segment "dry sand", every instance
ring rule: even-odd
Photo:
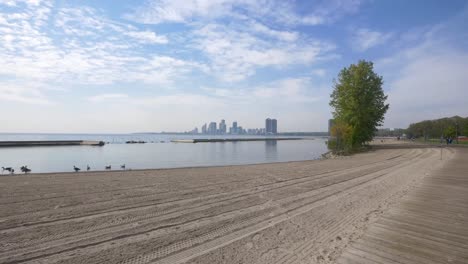
[[[433,170],[439,168],[454,155],[450,149],[444,150],[444,160],[440,161],[440,150],[435,148],[384,149],[331,160],[295,162],[257,165],[137,171],[24,175],[0,177],[0,263],[334,263],[349,243],[361,237],[368,226],[415,187]]]

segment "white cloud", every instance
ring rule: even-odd
[[[243,80],[255,73],[256,68],[272,66],[277,67],[286,67],[290,65],[307,65],[325,58],[323,57],[334,49],[334,45],[324,42],[309,40],[304,43],[300,42],[278,41],[270,41],[252,34],[248,29],[234,29],[218,24],[210,24],[194,31],[194,37],[195,47],[205,53],[212,63],[213,70],[223,81],[238,81]]]
[[[204,90],[212,96],[226,100],[230,104],[260,104],[274,105],[279,103],[283,104],[306,103],[316,102],[323,99],[323,95],[321,89],[312,83],[311,78],[285,78],[268,83],[251,87],[238,88],[232,87],[230,89],[224,88],[213,88],[205,87]]]
[[[312,74],[317,76],[320,77],[324,77],[327,73],[328,72],[324,69],[314,69],[313,71],[312,69]]]
[[[232,1],[228,0],[213,1],[201,0],[163,0],[159,1],[149,1],[145,6],[138,8],[136,14],[128,15],[128,17],[136,21],[148,24],[156,24],[164,22],[188,22],[195,17],[216,17],[227,13],[232,7]]]
[[[356,12],[362,1],[358,0],[350,1],[335,0],[323,1],[317,1],[314,5],[314,10],[308,14],[301,15],[293,2],[273,0],[219,0],[215,1],[205,0],[154,0],[146,2],[143,6],[136,9],[136,12],[126,15],[127,18],[145,24],[176,23],[190,23],[195,20],[211,20],[228,17],[235,18],[245,18],[246,15],[261,21],[266,20],[274,21],[290,25],[296,25],[300,24],[309,25],[316,25],[331,22],[346,14],[352,13]]]
[[[32,104],[43,105],[51,104],[52,102],[45,96],[43,87],[33,83],[18,83],[10,81],[0,81],[0,101],[8,101],[12,102]]]
[[[75,86],[79,84],[90,84],[94,85],[111,84],[118,82],[135,82],[142,81],[148,84],[171,84],[193,70],[208,70],[203,65],[166,56],[155,55],[155,53],[140,49],[141,44],[163,44],[169,42],[165,35],[157,35],[154,31],[140,30],[134,26],[120,23],[109,19],[101,12],[89,7],[73,8],[55,8],[54,17],[50,16],[52,7],[50,2],[41,1],[29,2],[16,1],[9,3],[16,8],[6,12],[0,11],[0,74],[7,78],[18,78],[25,81],[41,83],[49,87],[64,86]],[[155,58],[163,58],[163,63],[155,64]]]
[[[279,40],[291,42],[295,41],[298,39],[299,35],[297,32],[285,31],[274,30],[260,23],[256,22],[253,21],[250,28],[254,31],[279,39]]]
[[[461,47],[457,47],[453,44],[463,42],[467,35],[458,31],[452,34],[451,30],[460,25],[460,21],[466,21],[467,11],[461,16],[420,32],[418,36],[414,35],[410,41],[410,47],[400,50],[388,57],[378,60],[375,64],[379,73],[384,76],[385,86],[388,92],[388,100],[390,107],[385,120],[385,127],[407,127],[410,123],[424,120],[458,115],[463,116],[468,116],[468,90],[466,86],[468,79],[467,71],[468,67],[468,52]]]
[[[376,46],[381,45],[386,43],[393,37],[393,33],[384,33],[376,31],[373,31],[369,29],[360,29],[356,31],[355,31],[354,35],[352,38],[353,43],[352,43],[355,50],[360,51],[365,51]]]
[[[167,44],[168,40],[166,36],[161,36],[157,35],[153,32],[149,31],[139,31],[141,32],[135,31],[129,31],[131,32],[126,32],[125,35],[129,36],[143,43],[156,44]]]
[[[393,127],[406,127],[410,123],[428,119],[453,116],[456,115],[468,116],[468,89],[466,89],[466,83],[468,83],[468,75],[465,73],[468,68],[468,53],[464,53],[448,52],[444,54],[438,54],[430,55],[424,51],[424,53],[405,59],[407,64],[399,71],[400,76],[387,85],[390,89],[388,93],[389,97],[390,109],[386,119],[386,125]]]
[[[88,98],[89,101],[94,102],[101,102],[111,100],[116,100],[129,98],[127,94],[115,93],[110,93],[108,94],[101,94],[93,96]]]

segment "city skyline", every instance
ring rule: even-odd
[[[284,131],[326,131],[328,119],[332,118],[329,102],[334,80],[342,68],[363,59],[374,62],[375,70],[382,77],[390,108],[385,118],[384,127],[408,127],[410,123],[447,116],[468,116],[468,74],[468,33],[465,26],[468,16],[468,2],[463,0],[441,1],[434,0],[394,1],[337,0],[285,1],[274,0],[256,1],[148,0],[88,1],[28,0],[0,1],[0,111],[1,132],[86,133],[121,133],[141,131],[183,131],[190,127],[198,126],[208,120],[242,120],[243,127],[258,127],[266,116],[273,116],[279,120]]]
[[[197,126],[192,130],[185,132],[195,134],[201,133],[199,134],[218,135],[226,135],[224,134],[239,135],[245,134],[254,135],[261,135],[276,134],[278,133],[277,126],[277,119],[266,118],[265,121],[265,126],[262,128],[246,128],[238,125],[238,121],[233,121],[231,126],[227,130],[227,127],[225,119],[221,119],[219,126],[215,121],[211,121],[208,123],[204,123],[201,127],[200,131]]]

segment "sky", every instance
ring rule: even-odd
[[[385,117],[384,128],[406,128],[411,122],[456,115],[468,117],[468,1],[395,0],[323,0],[286,1],[266,0],[104,0],[100,1],[72,0],[0,0],[0,132],[87,133],[107,133],[187,131],[211,121],[225,120],[229,124],[235,121],[245,128],[262,128],[267,117],[278,119],[278,131],[327,131],[327,119],[332,116],[329,104],[333,83],[340,70],[362,59],[373,61],[375,72],[382,76],[390,108]]]

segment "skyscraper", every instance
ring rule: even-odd
[[[278,120],[274,119],[267,118],[265,121],[265,134],[277,134],[277,121]]]
[[[207,134],[207,124],[205,123],[202,127],[202,128],[201,131],[202,129],[202,134]]]
[[[272,132],[272,120],[269,118],[268,117],[265,121],[265,130],[266,134],[271,134]]]
[[[217,123],[215,122],[210,122],[208,129],[208,134],[213,134],[211,135],[217,134]]]
[[[232,127],[232,134],[237,134],[238,130],[237,123],[237,121],[234,121]]]
[[[224,119],[222,120],[221,121],[219,125],[219,133],[222,134],[226,134],[227,129],[226,128],[226,124]]]

